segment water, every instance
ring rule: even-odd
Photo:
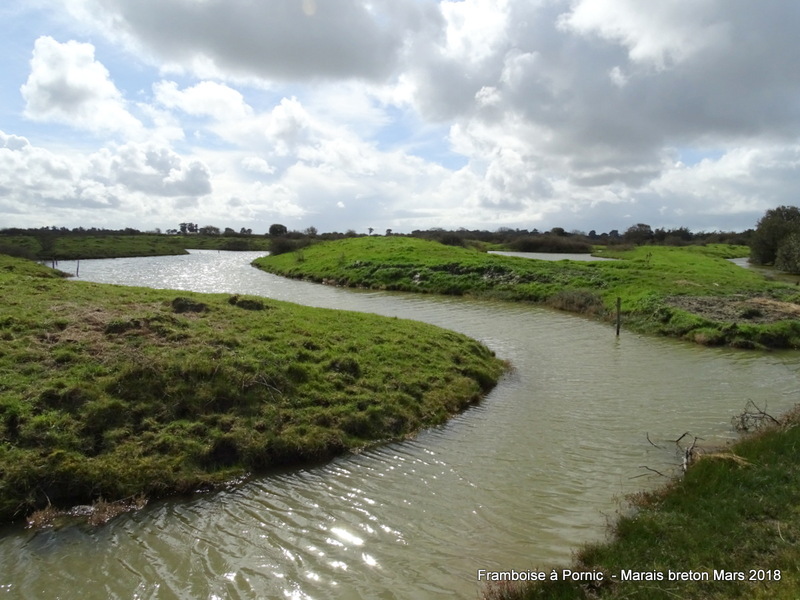
[[[711,444],[734,437],[729,421],[750,399],[775,414],[794,404],[798,396],[797,354],[748,352],[707,348],[624,332],[618,340],[608,325],[532,306],[440,297],[353,291],[282,279],[248,266],[257,253],[196,252],[190,256],[80,261],[81,279],[145,286],[260,295],[312,305],[371,312],[430,322],[480,339],[516,367],[484,401],[441,427],[422,432],[415,439],[341,457],[325,465],[260,477],[219,492],[157,502],[96,529],[83,525],[35,532],[11,526],[0,534],[0,598],[153,598],[442,599],[478,597],[477,569],[540,569],[570,559],[573,548],[587,541],[602,539],[622,495],[661,482],[643,465],[665,472],[679,463],[672,441],[688,430]],[[646,435],[665,449],[653,448]]]
[[[749,257],[740,257],[742,258],[728,259],[733,263],[744,268],[751,269],[760,273],[768,279],[791,283],[800,284],[800,275],[781,271],[772,266],[758,265],[750,262]]]

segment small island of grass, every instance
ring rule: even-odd
[[[446,245],[433,241],[397,236],[374,236],[324,242],[254,261],[257,267],[276,274],[340,286],[470,296],[539,303],[564,310],[610,319],[614,317],[616,301],[619,297],[625,325],[638,331],[673,336],[708,345],[728,345],[745,348],[800,348],[800,293],[796,286],[765,279],[760,273],[737,266],[727,259],[748,256],[748,247],[719,244],[680,247],[642,246],[629,249],[602,248],[600,255],[617,260],[597,262],[563,261],[550,262],[489,254],[473,249]]]
[[[32,262],[0,255],[0,472],[0,521],[14,520],[48,505],[63,507],[99,499],[113,501],[138,495],[159,496],[221,484],[249,472],[265,472],[277,466],[315,462],[381,441],[401,439],[425,427],[438,424],[478,400],[495,385],[507,366],[483,345],[460,334],[413,321],[299,306],[262,298],[166,291],[64,281],[56,272]]]

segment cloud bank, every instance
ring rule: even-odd
[[[264,231],[275,221],[293,228],[407,230],[432,227],[622,229],[637,222],[710,230],[751,228],[767,208],[795,202],[800,151],[800,44],[793,28],[800,18],[800,5],[739,0],[672,0],[654,5],[628,0],[277,0],[258,4],[247,0],[72,0],[43,3],[44,8],[14,14],[33,32],[25,80],[6,83],[19,91],[19,110],[0,127],[0,218],[13,225],[86,224],[167,228],[185,220]]]

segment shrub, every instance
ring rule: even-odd
[[[292,252],[299,248],[298,242],[283,237],[279,237],[272,240],[270,244],[270,254],[274,256],[287,253]]]
[[[800,233],[796,232],[789,234],[783,238],[779,245],[775,260],[775,267],[783,271],[791,273],[800,273]]]
[[[593,247],[588,243],[573,239],[550,235],[543,235],[541,236],[533,236],[520,238],[513,241],[510,246],[513,250],[521,252],[538,252],[561,253],[590,253]]]
[[[751,240],[751,261],[756,264],[761,264],[765,265],[774,264],[777,258],[780,246],[787,236],[800,233],[800,209],[793,206],[781,206],[774,209],[768,210],[759,222]]]
[[[452,246],[464,246],[464,241],[462,237],[454,233],[446,233],[437,239],[439,242],[445,245]]]

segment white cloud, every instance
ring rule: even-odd
[[[154,87],[155,100],[166,108],[179,109],[190,115],[201,116],[208,116],[220,121],[249,118],[253,115],[253,110],[245,101],[240,92],[226,85],[211,81],[204,81],[184,90],[179,90],[177,83],[170,81],[159,81]]]
[[[27,139],[0,132],[0,189],[4,192],[0,197],[0,213],[17,214],[21,206],[30,216],[24,220],[31,225],[50,224],[59,218],[79,218],[84,222],[128,223],[132,217],[140,219],[147,215],[164,214],[171,207],[163,201],[194,199],[207,195],[211,190],[208,170],[200,161],[184,159],[169,149],[153,143],[129,143],[120,147],[109,147],[88,155],[72,152],[67,154],[54,152],[32,145]]]
[[[627,48],[632,61],[650,64],[659,69],[679,63],[708,48],[726,46],[730,43],[730,32],[725,14],[718,0],[670,0],[648,4],[645,11],[641,2],[634,0],[580,0],[560,20],[561,27],[580,33],[594,33],[605,39],[621,43]]]
[[[97,133],[121,133],[135,136],[142,128],[142,124],[127,111],[123,97],[112,81],[106,68],[96,60],[92,44],[73,42],[60,43],[46,35],[36,40],[31,61],[31,74],[20,90],[26,102],[25,115],[33,120],[58,122]]]
[[[143,192],[151,195],[167,197],[178,196],[203,196],[211,192],[211,175],[206,165],[196,160],[186,160],[169,148],[152,143],[129,143],[117,148],[103,150],[92,157],[93,168],[101,180],[111,186],[120,185],[133,192]]]
[[[269,175],[275,173],[275,168],[270,165],[266,160],[260,157],[248,156],[243,158],[241,162],[243,168],[254,173],[265,174]]]
[[[497,47],[505,45],[509,0],[460,0],[458,1],[445,1],[440,4],[440,9],[445,20],[445,42],[442,51],[448,59],[466,64],[473,64],[492,57],[497,52]]]
[[[21,206],[86,206],[86,217],[101,213],[150,215],[146,227],[170,225],[154,219],[188,210],[203,213],[191,220],[241,219],[230,225],[263,228],[285,216],[288,226],[336,229],[502,226],[579,229],[623,229],[633,222],[695,227],[748,227],[770,204],[795,202],[797,141],[800,137],[800,43],[795,32],[800,4],[741,0],[668,0],[654,4],[625,0],[281,0],[269,1],[41,0],[60,12],[67,6],[59,36],[72,25],[75,40],[104,39],[96,47],[81,41],[56,42],[44,24],[22,90],[27,119],[6,127],[0,177],[6,211],[20,215]],[[43,129],[38,123],[62,123],[73,127],[76,141]]]

